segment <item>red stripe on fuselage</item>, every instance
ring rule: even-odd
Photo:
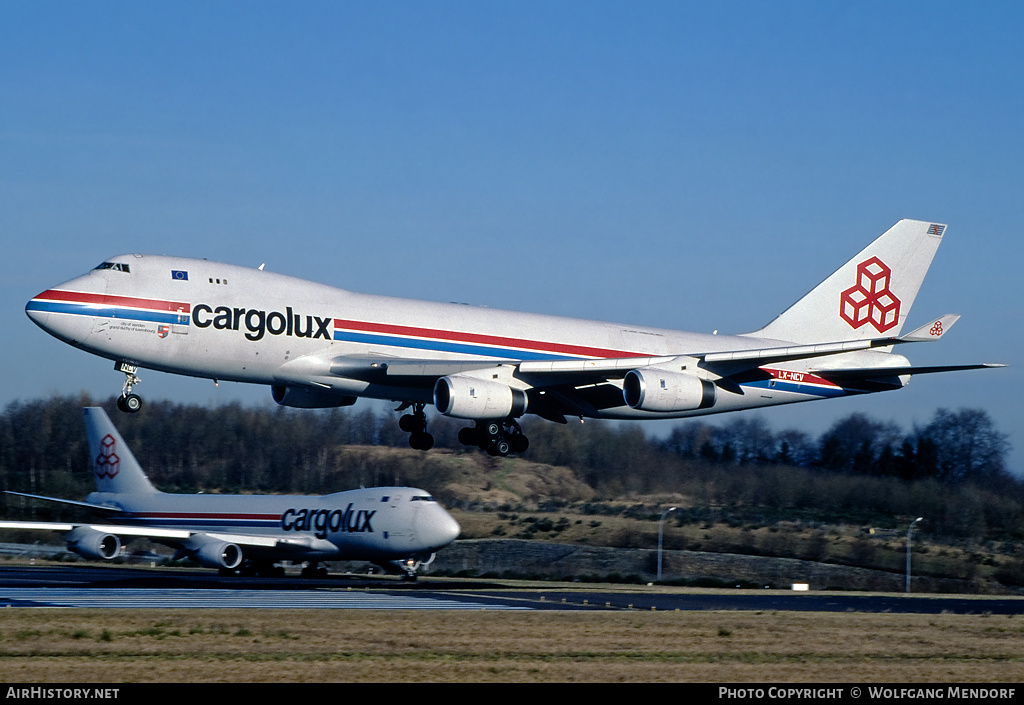
[[[115,306],[185,313],[190,313],[191,306],[189,303],[131,297],[68,291],[51,289],[37,295],[35,299],[95,305]]]
[[[524,349],[563,354],[573,356],[585,356],[601,358],[635,357],[642,354],[632,352],[592,347],[521,339],[492,335],[424,328],[420,327],[358,321],[334,318],[335,330],[340,329],[415,337],[445,341],[450,341]]]
[[[131,517],[138,519],[186,519],[190,520],[197,519],[242,520],[276,521],[280,519],[281,514],[247,514],[243,513],[191,512],[187,513],[175,512],[132,512]]]

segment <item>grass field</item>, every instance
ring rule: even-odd
[[[328,610],[61,610],[9,608],[0,610],[0,679],[8,683],[299,682],[718,682],[977,683],[1020,682],[1024,669],[1024,616],[765,612],[480,612]]]

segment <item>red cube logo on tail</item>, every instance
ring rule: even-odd
[[[890,291],[891,269],[877,257],[873,257],[857,265],[857,282],[854,286],[842,292],[840,304],[840,316],[856,330],[869,322],[880,334],[888,331],[898,324],[901,301]]]
[[[108,434],[101,440],[101,453],[95,458],[94,467],[94,474],[99,479],[107,478],[112,479],[119,473],[119,456],[115,453],[116,442],[112,435]]]

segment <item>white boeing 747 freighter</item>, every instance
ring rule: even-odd
[[[142,537],[177,549],[176,558],[190,557],[204,567],[220,569],[224,574],[269,575],[280,574],[279,562],[306,563],[303,576],[323,575],[322,561],[365,560],[414,580],[418,568],[458,537],[461,526],[425,490],[407,487],[376,487],[315,496],[262,495],[173,494],[156,491],[102,407],[84,408],[85,422],[97,491],[89,495],[84,502],[13,492],[9,494],[85,507],[102,518],[95,523],[0,521],[0,529],[41,530],[63,532],[69,550],[93,560],[110,560],[120,555],[123,539]]]
[[[670,419],[899,389],[915,374],[998,366],[994,365],[915,366],[893,349],[906,343],[940,340],[959,316],[943,314],[902,335],[904,323],[947,226],[927,221],[901,220],[763,329],[740,335],[704,334],[360,294],[262,270],[195,259],[135,254],[115,256],[84,275],[43,291],[26,304],[28,317],[53,336],[90,353],[109,358],[126,377],[118,406],[135,412],[143,402],[133,391],[140,367],[196,377],[269,385],[278,404],[305,408],[345,406],[363,397],[399,402],[401,428],[410,434],[410,446],[425,450],[433,446],[424,409],[475,422],[460,433],[460,441],[498,455],[524,451],[528,443],[517,420],[527,413],[564,424],[567,417],[610,419]]]

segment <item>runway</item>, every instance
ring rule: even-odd
[[[7,566],[0,568],[0,608],[275,609],[462,610],[505,610],[782,611],[989,614],[1024,614],[1024,597],[1007,597],[765,591],[751,590],[675,590],[638,586],[608,587],[522,587],[513,581],[479,581],[427,578],[408,584],[391,578],[343,574],[319,579],[285,578],[227,578],[206,570],[171,571],[158,569],[76,566]]]
[[[528,609],[527,607],[494,603],[483,607],[479,604],[453,599],[357,591],[353,592],[318,590],[225,590],[153,589],[142,591],[131,589],[103,588],[0,588],[0,607],[103,608],[169,609],[174,608],[205,609],[301,609],[444,610],[487,609],[491,610]]]

